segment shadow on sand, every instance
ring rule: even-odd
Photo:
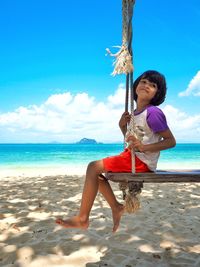
[[[200,230],[199,193],[200,185],[192,183],[175,185],[173,184],[145,185],[141,196],[142,208],[135,214],[123,216],[118,233],[112,234],[112,221],[111,212],[103,198],[98,194],[90,219],[90,228],[86,231],[63,229],[55,224],[56,217],[74,215],[79,207],[84,177],[53,176],[49,177],[21,178],[17,180],[11,178],[2,181],[0,197],[1,198],[0,223],[0,266],[14,266],[18,267],[39,266],[85,266],[89,267],[102,266],[114,267],[122,266],[126,267],[139,266],[147,267],[164,266],[200,266]],[[112,185],[120,199],[121,195],[116,184]]]

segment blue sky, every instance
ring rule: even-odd
[[[49,142],[53,141],[68,142],[76,141],[83,137],[93,138],[105,142],[120,141],[122,137],[118,129],[118,120],[123,109],[123,98],[125,75],[113,77],[109,74],[113,71],[112,58],[105,56],[107,46],[111,49],[113,45],[121,45],[122,26],[121,7],[121,0],[108,0],[95,1],[33,0],[8,0],[0,2],[0,34],[1,38],[0,47],[0,142]],[[200,37],[199,33],[200,25],[200,4],[199,0],[183,1],[136,0],[133,23],[134,78],[147,69],[155,69],[161,72],[166,76],[168,87],[167,101],[160,107],[165,111],[171,127],[177,138],[178,142],[200,142],[200,112],[199,108],[200,94]]]

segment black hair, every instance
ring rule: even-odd
[[[157,106],[164,102],[166,95],[167,88],[166,83],[165,76],[158,72],[153,70],[148,70],[142,74],[134,81],[133,88],[134,96],[134,100],[137,101],[137,98],[136,89],[141,79],[147,79],[148,81],[156,84],[158,89],[155,95],[151,101],[150,104]]]

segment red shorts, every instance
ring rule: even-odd
[[[125,149],[125,151],[118,155],[109,157],[103,159],[104,169],[108,172],[132,172],[132,165],[131,152],[129,149]],[[145,172],[150,172],[148,166],[137,157],[135,155],[135,169],[136,173]]]

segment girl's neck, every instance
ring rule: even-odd
[[[151,104],[147,102],[137,101],[137,105],[136,110],[138,112],[140,112],[146,108]]]

